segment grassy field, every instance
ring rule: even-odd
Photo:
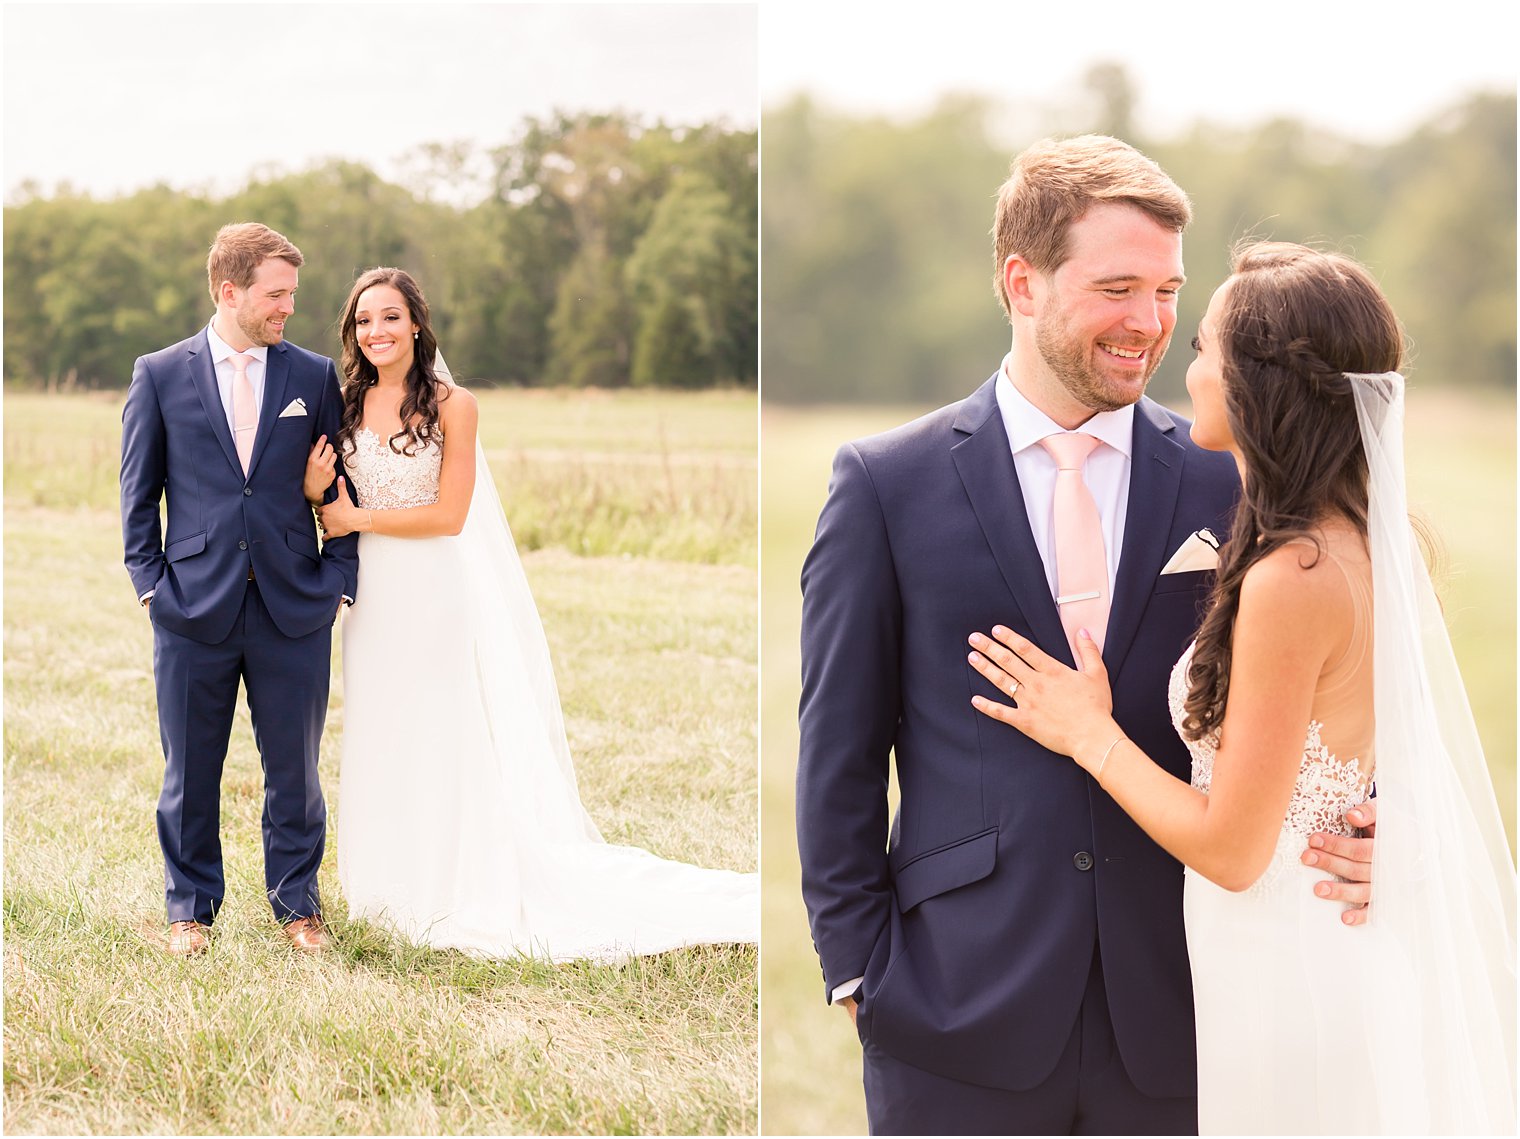
[[[474,960],[457,953],[416,950],[363,923],[347,921],[332,851],[343,821],[336,795],[342,701],[336,637],[333,698],[321,765],[333,826],[321,881],[337,952],[313,961],[288,951],[264,901],[259,833],[262,780],[245,711],[239,713],[223,783],[223,836],[229,889],[211,954],[188,962],[163,955],[162,866],[152,825],[162,768],[151,679],[151,637],[121,565],[116,479],[121,396],[56,398],[5,396],[4,1053],[6,1131],[13,1133],[399,1134],[404,1133],[753,1133],[757,1126],[757,953],[754,947],[693,949],[613,967]],[[757,554],[754,395],[715,392],[695,396],[485,392],[481,431],[547,628],[584,801],[610,841],[637,843],[663,855],[741,870],[756,869]]]
[[[844,1014],[823,1005],[821,979],[798,889],[799,870],[793,828],[793,787],[797,742],[799,571],[825,496],[833,452],[840,442],[905,422],[927,408],[795,409],[766,405],[762,413],[762,485],[764,548],[762,571],[762,844],[764,852],[762,1123],[766,1134],[861,1134],[866,1128],[860,1085],[860,1046]],[[1491,768],[1512,847],[1515,841],[1516,519],[1515,403],[1512,396],[1415,391],[1410,395],[1408,454],[1411,505],[1435,526],[1446,545],[1445,609]]]
[[[627,555],[714,564],[757,564],[755,395],[722,390],[677,396],[662,393],[536,390],[482,390],[480,436],[520,550],[556,546],[583,555]],[[61,405],[42,395],[5,393],[5,499],[7,507],[117,510],[121,392],[73,397]],[[69,407],[67,450],[62,453],[58,406]]]

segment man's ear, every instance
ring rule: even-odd
[[[217,291],[217,299],[219,304],[224,304],[235,308],[238,300],[238,289],[230,280],[223,280],[219,285]]]
[[[1002,267],[1004,293],[1012,310],[1026,317],[1035,316],[1036,296],[1043,283],[1040,274],[1020,254],[1011,254],[1005,260]]]

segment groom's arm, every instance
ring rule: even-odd
[[[358,549],[358,533],[352,533],[322,541],[321,557],[337,567],[344,577],[343,597],[351,602],[357,599]],[[324,434],[335,446],[341,425],[342,397],[333,362],[326,359],[326,374],[323,385],[323,394],[315,419],[313,439]],[[339,492],[337,476],[344,475],[341,450],[337,455],[333,482],[326,493],[325,501],[333,501]]]
[[[164,561],[160,507],[167,476],[167,435],[155,387],[145,358],[137,358],[122,415],[122,447],[119,486],[126,568],[140,603],[151,596],[163,571]]]
[[[803,894],[825,979],[826,995],[864,973],[868,958],[889,919],[891,886],[886,854],[889,756],[899,722],[901,605],[882,509],[865,463],[853,445],[845,445],[836,455],[830,489],[802,575],[802,686],[796,808]]]

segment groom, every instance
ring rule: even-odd
[[[968,398],[891,432],[841,447],[803,579],[801,740],[796,800],[804,893],[829,1000],[850,1010],[863,1044],[867,1107],[872,1133],[1190,1133],[1196,1130],[1194,1034],[1179,864],[1154,844],[1080,768],[974,711],[971,696],[1004,699],[967,664],[968,635],[1003,623],[1069,664],[1077,624],[1100,631],[1118,722],[1147,754],[1185,780],[1190,758],[1168,719],[1168,674],[1195,631],[1212,580],[1207,536],[1226,536],[1239,481],[1230,455],[1197,448],[1182,418],[1141,397],[1172,336],[1182,272],[1181,235],[1192,214],[1187,197],[1153,162],[1117,139],[1089,136],[1035,145],[1019,157],[1000,192],[994,231],[997,291],[1012,326],[1012,349],[997,372]],[[1366,879],[1367,841],[1351,840],[1311,855],[1344,876]],[[888,753],[895,753],[902,805],[887,837]],[[1076,588],[1066,579],[1079,554],[1090,553],[1095,577]],[[1365,901],[1363,884],[1331,886],[1335,900]]]
[[[312,512],[302,493],[307,456],[318,436],[337,437],[342,403],[333,362],[284,341],[285,321],[292,315],[302,253],[282,235],[258,223],[224,225],[211,248],[206,268],[216,312],[209,326],[180,343],[137,359],[124,409],[120,485],[126,567],[154,632],[154,668],[165,771],[156,824],[164,859],[170,954],[189,955],[205,950],[224,887],[219,825],[220,783],[240,679],[244,685],[265,776],[263,835],[267,892],[275,914],[295,948],[316,952],[327,944],[316,882],[324,847],[326,813],[316,767],[328,696],[332,627],[341,603],[357,596],[357,535],[319,544]],[[161,529],[159,504],[167,498],[167,532]]]

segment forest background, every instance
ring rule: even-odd
[[[493,147],[466,141],[427,143],[408,155],[401,178],[389,182],[361,161],[331,160],[297,172],[258,170],[241,189],[223,196],[160,185],[110,199],[25,182],[9,194],[4,226],[5,384],[54,391],[126,387],[135,358],[206,323],[212,311],[203,264],[215,229],[229,220],[259,220],[282,232],[306,252],[297,315],[299,344],[337,357],[337,316],[354,278],[366,267],[395,264],[416,275],[429,299],[439,340],[454,371],[469,381],[526,386],[699,388],[755,385],[757,368],[757,134],[718,122],[675,126],[619,111],[526,117],[508,142]]]

